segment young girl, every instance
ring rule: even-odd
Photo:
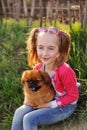
[[[37,28],[32,30],[29,38],[27,42],[28,52],[28,57],[29,65],[33,66],[36,65],[34,68],[35,69],[40,69],[48,72],[49,76],[51,77],[52,83],[56,92],[55,98],[54,100],[47,103],[39,106],[36,108],[31,107],[31,105],[27,103],[27,98],[25,97],[23,105],[17,109],[14,115],[12,126],[11,130],[38,130],[38,126],[40,125],[49,124],[55,123],[68,118],[75,110],[77,105],[78,97],[78,89],[77,85],[76,76],[73,70],[72,69],[66,62],[67,61],[70,48],[70,37],[67,33],[60,30],[58,30],[55,28]]]

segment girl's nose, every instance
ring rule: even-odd
[[[43,52],[43,55],[48,55],[48,50],[46,48]]]

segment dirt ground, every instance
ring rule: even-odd
[[[75,120],[74,123],[71,119],[69,122],[67,121],[60,122],[52,125],[41,126],[40,125],[38,130],[87,130],[87,120],[83,120],[81,121]],[[2,125],[4,126],[0,125],[0,130],[10,130],[12,129],[7,127],[9,126]]]
[[[72,121],[68,123],[69,122],[63,122],[57,123],[53,125],[45,126],[39,128],[39,130],[87,130],[87,121],[80,121],[76,120],[78,121],[72,122]]]

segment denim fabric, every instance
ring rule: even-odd
[[[50,124],[58,122],[68,118],[74,111],[75,110],[77,105],[76,104],[74,105],[68,105],[64,107],[56,108],[43,108],[34,110],[32,107],[23,105],[24,106],[19,107],[15,112],[13,119],[12,126],[11,130],[38,130],[38,125]]]

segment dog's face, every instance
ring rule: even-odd
[[[31,91],[35,92],[39,90],[42,86],[43,83],[44,85],[44,83],[48,85],[48,84],[51,85],[51,80],[47,72],[39,70],[26,70],[25,72],[24,70],[21,80],[22,84],[25,85],[26,84]]]
[[[31,91],[35,92],[41,88],[41,86],[37,84],[40,84],[38,83],[42,81],[35,79],[37,80],[30,79],[32,80],[27,79],[29,80],[26,80],[27,86],[28,84],[29,89],[31,89]]]

